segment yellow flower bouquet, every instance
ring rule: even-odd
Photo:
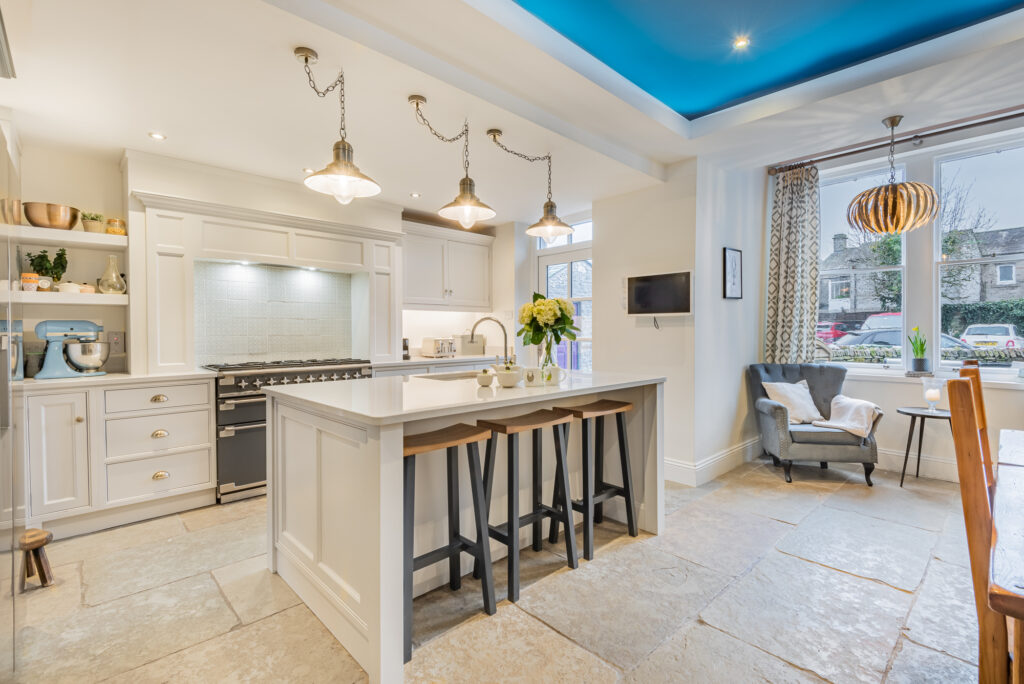
[[[555,365],[554,349],[563,339],[574,340],[579,329],[574,323],[574,309],[572,303],[564,298],[547,298],[535,292],[531,301],[523,305],[519,312],[519,322],[522,326],[516,335],[521,337],[524,345],[544,345],[541,366]]]

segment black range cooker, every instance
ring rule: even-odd
[[[211,364],[204,367],[217,373],[216,393],[218,502],[223,503],[265,494],[266,490],[266,398],[262,388],[268,386],[351,380],[371,376],[370,361],[361,359],[317,359],[313,360],[259,361],[231,364]]]

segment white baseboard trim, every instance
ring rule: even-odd
[[[958,472],[955,458],[934,456],[927,454],[921,454],[920,476],[935,479],[958,483]],[[902,470],[905,451],[901,450],[879,448],[877,469],[900,473]],[[916,449],[912,449],[907,465],[907,478],[913,479],[917,466]]]
[[[760,451],[760,437],[753,437],[700,460],[695,464],[675,459],[665,459],[665,479],[671,481],[691,486],[698,486],[715,479],[746,462],[753,460]]]

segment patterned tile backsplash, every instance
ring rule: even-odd
[[[200,365],[251,360],[273,360],[350,357],[352,344],[351,297],[351,275],[295,268],[196,261],[194,265],[195,301],[196,358]]]

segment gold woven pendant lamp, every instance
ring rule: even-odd
[[[890,166],[890,178],[887,184],[863,191],[852,200],[848,208],[847,216],[850,226],[861,231],[878,234],[902,234],[928,224],[936,218],[939,208],[939,200],[935,189],[928,184],[917,182],[896,182],[895,167],[895,130],[902,120],[902,116],[896,115],[885,118],[882,123],[890,130],[889,162]]]

